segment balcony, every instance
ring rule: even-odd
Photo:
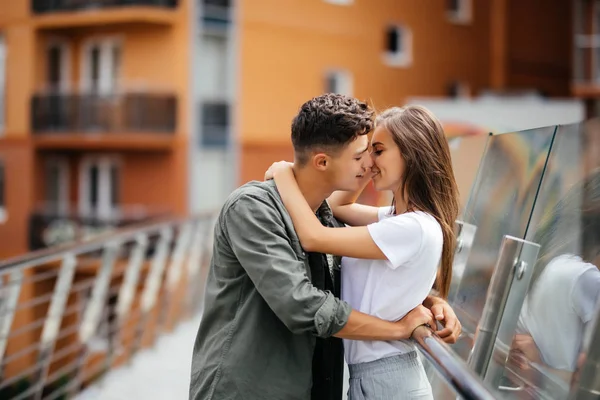
[[[65,28],[70,27],[113,24],[118,23],[143,23],[163,25],[173,24],[175,20],[174,10],[177,8],[179,0],[32,0],[32,13],[38,17],[33,20],[36,26],[43,29]]]
[[[88,240],[120,228],[168,216],[169,212],[165,209],[151,209],[142,205],[131,205],[129,206],[121,207],[108,215],[86,214],[69,211],[59,210],[55,207],[40,207],[29,217],[29,243],[30,251],[48,247],[67,244],[80,240]]]
[[[32,12],[36,14],[41,14],[57,12],[86,11],[108,8],[141,6],[148,7],[152,7],[173,8],[177,7],[178,0],[32,0]]]
[[[54,93],[50,94],[38,94],[33,97],[31,103],[31,126],[36,143],[46,147],[58,142],[63,146],[65,139],[77,147],[92,142],[95,148],[102,147],[102,142],[108,145],[115,143],[122,145],[129,143],[134,147],[138,144],[143,144],[145,148],[152,148],[153,144],[159,147],[172,143],[176,127],[177,99],[175,95],[142,93],[128,93],[107,95],[93,94],[71,94]]]

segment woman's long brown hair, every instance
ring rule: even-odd
[[[408,210],[419,210],[431,214],[440,224],[443,234],[443,247],[440,267],[438,270],[435,287],[443,298],[447,298],[452,276],[452,268],[456,238],[454,228],[459,209],[458,190],[453,171],[449,147],[441,123],[430,111],[423,107],[410,105],[402,108],[394,107],[383,112],[377,117],[376,125],[382,126],[389,131],[400,150],[406,166],[400,193],[404,193]]]

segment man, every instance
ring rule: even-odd
[[[248,183],[232,193],[224,204],[215,227],[215,245],[206,287],[204,315],[198,332],[193,354],[190,399],[302,399],[342,399],[343,353],[341,338],[360,340],[397,340],[409,338],[415,327],[431,321],[432,312],[420,305],[399,322],[384,321],[351,309],[348,304],[340,300],[339,258],[315,253],[305,253],[301,247],[290,218],[272,181]],[[346,96],[327,94],[313,99],[304,104],[292,122],[292,139],[295,156],[295,173],[302,192],[324,225],[341,226],[332,216],[325,200],[334,190],[356,190],[371,164],[366,136],[373,128],[373,111],[364,103]],[[425,301],[446,328],[438,333],[453,343],[460,332],[460,325],[450,307],[441,299],[430,297]]]

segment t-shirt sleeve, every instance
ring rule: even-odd
[[[421,225],[418,220],[412,216],[404,215],[399,215],[392,217],[383,219],[376,223],[371,224],[367,226],[372,239],[386,257],[391,264],[390,266],[394,269],[400,266],[410,260],[418,254],[421,247],[423,233]]]
[[[378,210],[378,221],[380,221],[390,216],[391,214],[392,208],[391,206],[387,206],[385,207],[380,207]]]
[[[573,307],[575,311],[580,317],[584,323],[589,322],[592,318],[596,311],[596,307],[600,306],[599,302],[600,298],[600,271],[594,268],[591,268],[584,272],[577,280],[573,289],[572,295]]]

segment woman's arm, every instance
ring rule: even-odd
[[[292,168],[282,163],[280,168],[274,169],[273,176],[279,192],[286,208],[291,217],[302,246],[306,251],[323,253],[367,259],[386,259],[386,257],[373,240],[366,226],[345,228],[332,228],[324,227],[317,218],[300,191],[294,176]]]
[[[379,221],[378,214],[380,208],[371,206],[355,203],[358,198],[370,180],[370,173],[363,180],[361,188],[356,191],[335,191],[327,200],[335,217],[341,221],[351,226],[364,226]]]

